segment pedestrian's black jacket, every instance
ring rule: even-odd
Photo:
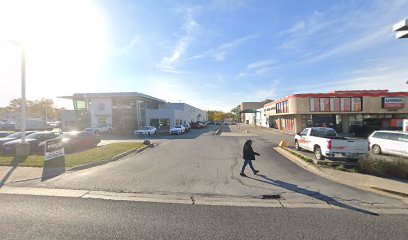
[[[245,144],[243,148],[243,159],[246,160],[255,160],[255,155],[258,155],[259,157],[259,153],[254,152],[252,146]]]

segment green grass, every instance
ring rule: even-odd
[[[336,167],[334,168],[337,170],[343,171],[347,171],[347,170],[343,164],[341,164]]]
[[[110,159],[115,156],[135,148],[138,149],[146,146],[141,143],[125,142],[123,143],[114,143],[80,152],[68,154],[65,155],[65,166],[69,168],[85,164],[97,162]],[[11,166],[34,167],[44,167],[44,156],[38,155],[32,155],[26,158],[18,158],[11,156],[0,156],[0,166]]]
[[[296,156],[308,163],[313,163],[313,160],[301,154],[295,152],[287,148],[282,148],[285,150],[291,153],[291,154]]]

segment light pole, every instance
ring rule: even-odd
[[[26,143],[26,55],[25,46],[22,44],[16,41],[11,41],[16,45],[20,46],[21,50],[21,131],[22,133],[21,138],[21,142],[16,148],[16,156],[19,157],[24,157],[28,156],[30,151],[29,146],[30,145]]]

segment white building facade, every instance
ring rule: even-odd
[[[137,129],[147,125],[155,126],[160,129],[169,129],[175,125],[207,120],[207,114],[205,111],[184,103],[168,103],[163,100],[137,92],[120,92],[118,93],[77,93],[72,96],[61,97],[61,98],[72,99],[75,110],[77,126],[80,129],[87,127],[94,127],[98,125],[110,125],[115,130],[120,130],[127,131]]]
[[[266,116],[265,112],[265,108],[258,108],[256,114],[256,125],[258,126],[265,127],[269,127],[269,117]]]

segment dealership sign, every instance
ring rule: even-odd
[[[45,142],[45,161],[51,160],[56,158],[63,157],[64,155],[64,147],[62,143],[62,139],[53,139]]]
[[[383,108],[393,108],[391,109],[400,108],[404,108],[405,106],[405,98],[403,97],[384,97],[383,100]]]

